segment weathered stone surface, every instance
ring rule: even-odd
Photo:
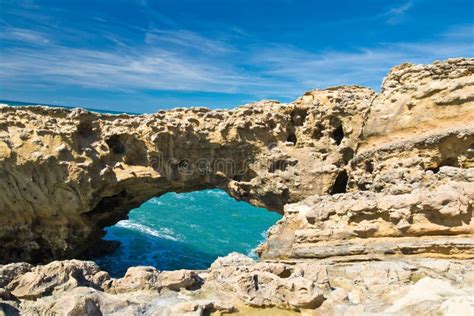
[[[131,292],[134,291],[142,290],[159,291],[161,288],[160,276],[160,272],[156,268],[152,267],[143,267],[132,267],[128,269],[123,278],[118,279],[114,280],[109,291],[115,293]]]
[[[310,196],[298,203],[286,204],[284,218],[270,230],[268,242],[260,247],[259,252],[266,258],[320,258],[337,257],[341,260],[372,259],[393,255],[408,255],[456,258],[474,258],[473,236],[474,230],[473,210],[474,190],[474,96],[472,60],[450,60],[432,65],[403,65],[395,67],[389,74],[382,85],[382,94],[376,96],[371,105],[354,156],[345,168],[347,175],[343,188],[335,195]],[[437,100],[448,100],[451,93],[456,102],[444,102],[442,107]]]
[[[391,307],[387,308],[383,313],[394,314],[407,314],[412,313],[431,314],[435,314],[440,312],[446,315],[460,315],[472,313],[474,310],[474,288],[471,286],[464,289],[456,288],[448,281],[426,277],[410,287],[409,292],[402,297],[396,300]]]
[[[102,292],[92,288],[84,287],[78,287],[65,292],[60,292],[55,295],[43,297],[33,302],[27,302],[22,304],[21,310],[23,315],[62,315],[75,316],[90,315],[94,316],[105,315],[138,315],[147,308],[145,302],[122,297],[118,295],[114,295]]]
[[[100,284],[94,283],[96,274],[102,273],[94,262],[73,260],[61,261],[53,262],[44,266],[38,266],[33,268],[29,271],[13,279],[6,287],[10,291],[12,295],[20,299],[33,300],[46,295],[49,295],[55,291],[65,291],[79,286],[100,287]],[[0,268],[1,272],[5,268]]]
[[[177,291],[181,289],[188,289],[200,286],[201,280],[196,272],[191,270],[185,270],[167,271],[161,272],[152,267],[130,267],[127,271],[124,277],[119,279],[114,280],[106,290],[112,293],[121,293],[141,290],[142,291],[154,291],[158,292],[163,289],[167,289]]]
[[[363,119],[375,94],[370,89],[357,87],[341,87],[309,93],[291,105],[268,101],[255,103],[227,111],[213,111],[201,108],[180,109],[139,116],[97,114],[85,111],[40,107],[0,107],[0,141],[5,143],[13,154],[0,158],[0,177],[5,180],[0,183],[0,221],[1,261],[18,260],[38,261],[75,256],[85,251],[92,241],[104,236],[102,228],[125,218],[129,210],[152,197],[171,191],[181,192],[215,187],[222,188],[235,198],[246,200],[254,204],[281,211],[285,203],[300,200],[309,195],[329,193],[338,173],[352,156],[362,129]]]
[[[444,256],[450,258],[474,258],[474,220],[472,210],[472,202],[474,198],[474,169],[466,169],[442,167],[439,173],[434,174],[430,171],[423,173],[418,182],[409,189],[396,192],[384,191],[380,192],[364,191],[328,196],[312,196],[301,202],[287,205],[284,218],[270,230],[267,244],[260,247],[263,258],[317,258],[340,257],[340,260],[353,260],[365,257],[371,259],[394,255],[419,255],[437,257]],[[402,179],[398,183],[403,184]]]
[[[250,311],[241,304],[246,304],[252,307],[280,308],[300,311],[306,315],[343,315],[348,313],[358,315],[375,313],[418,314],[456,313],[462,315],[473,307],[474,279],[474,260],[462,260],[411,258],[388,258],[382,261],[341,262],[308,260],[296,260],[284,262],[258,262],[239,254],[232,254],[216,260],[206,273],[202,273],[202,286],[187,290],[185,285],[179,289],[151,289],[149,283],[159,284],[159,273],[147,267],[136,267],[128,272],[128,277],[109,280],[127,290],[114,292],[104,283],[102,288],[92,282],[79,284],[71,282],[50,282],[70,272],[73,266],[77,275],[83,275],[92,280],[103,272],[97,270],[88,262],[59,261],[34,268],[38,273],[50,271],[50,278],[37,278],[27,290],[32,292],[27,296],[22,281],[31,277],[31,272],[20,273],[8,287],[24,289],[20,291],[13,290],[11,297],[0,297],[1,307],[20,311],[25,315],[48,315],[52,314],[67,315],[136,315],[140,314],[163,315],[205,315],[210,312],[237,312],[258,314],[259,309]],[[279,309],[271,310],[271,314],[278,315]],[[41,295],[33,295],[46,288]],[[181,271],[178,275],[189,275]],[[172,279],[183,279],[174,275]]]
[[[436,132],[451,130],[456,127],[471,126],[474,119],[474,72],[472,59],[451,59],[443,62],[436,62],[430,65],[421,65],[403,64],[393,68],[382,83],[382,93],[374,100],[363,132],[365,141],[363,143],[366,147],[377,146],[397,140],[405,140],[415,137],[432,135]]]
[[[196,316],[207,315],[212,312],[216,312],[231,313],[236,311],[235,307],[231,304],[218,301],[208,300],[197,300],[193,301],[180,303],[170,307],[163,312],[163,315],[177,315]]]
[[[288,105],[266,100],[227,111],[213,111],[202,108],[178,109],[140,116],[110,115],[42,107],[0,108],[0,262],[24,260],[38,262],[77,256],[85,252],[92,241],[99,241],[105,227],[127,216],[129,210],[150,198],[171,191],[181,192],[209,188],[222,188],[235,198],[282,212],[284,217],[268,231],[268,240],[257,249],[263,260],[257,262],[239,253],[220,258],[206,271],[179,271],[161,272],[151,267],[132,267],[121,279],[114,279],[91,262],[74,260],[53,262],[43,266],[17,263],[0,266],[0,308],[10,313],[17,311],[30,315],[54,313],[71,315],[100,314],[200,315],[219,311],[226,312],[257,313],[263,307],[275,315],[283,309],[297,311],[305,315],[368,315],[377,313],[423,315],[449,314],[462,315],[473,309],[474,279],[474,59],[458,58],[427,65],[404,64],[394,68],[383,81],[381,95],[356,85],[311,91]]]
[[[314,309],[321,305],[324,299],[322,290],[317,285],[316,281],[305,277],[293,268],[280,263],[256,263],[247,259],[249,258],[242,255],[235,254],[215,262],[211,267],[204,286],[209,291],[220,291],[234,293],[242,301],[249,305],[259,307],[269,307],[276,306],[281,308],[298,309]]]
[[[18,276],[30,271],[33,267],[33,266],[27,263],[14,263],[6,265],[0,266],[0,287],[5,287],[14,279]]]
[[[394,68],[383,83],[381,96],[366,88],[351,86],[311,91],[292,103],[282,104],[275,101],[262,101],[226,111],[201,108],[178,109],[139,116],[97,114],[78,109],[73,111],[43,107],[0,107],[1,177],[0,216],[2,249],[0,260],[20,260],[37,261],[76,256],[104,234],[102,228],[125,218],[129,210],[152,197],[171,191],[187,191],[215,187],[222,188],[233,196],[267,208],[282,211],[284,204],[301,201],[309,196],[345,192],[347,183],[350,190],[380,190],[387,187],[408,191],[410,187],[399,188],[400,178],[409,178],[415,181],[422,171],[435,170],[444,165],[466,168],[473,166],[473,90],[472,59],[455,59],[431,65],[402,65]]]
[[[178,270],[174,271],[165,271],[160,274],[160,278],[161,286],[168,289],[177,291],[183,288],[185,289],[189,289],[200,286],[202,281],[196,272],[191,270]]]

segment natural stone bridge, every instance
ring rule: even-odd
[[[91,261],[55,261],[43,266],[15,263],[0,266],[0,313],[48,314],[146,314],[173,315],[239,311],[249,314],[260,311],[248,306],[291,309],[313,315],[411,314],[463,314],[474,306],[474,222],[473,218],[474,180],[474,59],[453,59],[429,65],[404,64],[394,68],[384,80],[380,95],[367,88],[352,86],[311,91],[288,105],[265,100],[224,112],[199,108],[162,111],[152,115],[104,115],[78,110],[38,107],[0,107],[0,262],[20,261],[39,262],[80,256],[100,244],[104,228],[126,217],[129,210],[151,198],[172,191],[181,192],[220,187],[234,197],[285,214],[270,230],[267,242],[257,249],[263,260],[257,261],[235,253],[218,259],[205,271],[182,270],[161,272],[151,267],[131,267],[123,278],[114,279]]]
[[[273,101],[262,101],[230,110],[210,110],[203,108],[177,109],[139,116],[98,114],[81,110],[39,107],[0,107],[0,238],[2,262],[23,261],[38,262],[79,256],[103,236],[103,229],[126,217],[129,211],[151,198],[171,191],[182,192],[212,188],[222,188],[235,198],[282,213],[284,206],[314,196],[300,207],[309,209],[302,216],[297,204],[289,208],[283,221],[273,228],[269,242],[259,250],[266,257],[320,257],[342,255],[381,254],[402,238],[407,244],[407,253],[439,252],[473,256],[472,240],[455,236],[473,234],[472,211],[472,171],[462,171],[473,167],[474,121],[474,62],[470,59],[459,59],[427,66],[402,65],[393,69],[384,82],[380,96],[368,88],[350,86],[311,91],[288,105]],[[330,245],[353,238],[369,238],[362,242],[358,239],[336,249]],[[452,235],[448,241],[429,237],[425,243],[413,237]],[[366,247],[360,245],[372,241],[371,237],[389,238]],[[454,171],[437,172],[444,165],[459,168]],[[442,183],[451,189],[438,189]],[[438,191],[432,192],[433,182]]]

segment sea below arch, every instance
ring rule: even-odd
[[[120,241],[120,246],[109,254],[92,258],[103,268],[115,277],[123,276],[128,267],[140,265],[153,266],[160,270],[195,269],[206,269],[217,257],[226,255],[232,252],[237,252],[256,257],[254,250],[266,237],[266,230],[281,218],[280,214],[256,207],[242,201],[236,201],[221,190],[216,189],[177,194],[172,192],[151,199],[129,213],[129,218],[118,222],[116,225],[106,228],[105,240]]]

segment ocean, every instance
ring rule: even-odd
[[[282,216],[264,209],[254,207],[245,202],[235,200],[221,190],[214,189],[180,194],[168,193],[158,198],[153,198],[130,212],[128,220],[124,220],[111,227],[106,228],[107,233],[104,239],[121,241],[121,246],[111,254],[93,259],[103,268],[114,276],[122,276],[128,267],[140,265],[150,265],[162,270],[189,269],[205,269],[219,256],[224,256],[234,251],[255,257],[254,248],[265,239],[265,231]]]
[[[103,239],[120,241],[121,245],[111,253],[104,256],[93,258],[101,267],[115,277],[120,277],[125,273],[128,267],[142,265],[153,266],[160,270],[193,269],[205,269],[219,256],[224,256],[232,252],[238,252],[255,257],[254,249],[265,240],[265,231],[282,217],[278,214],[261,208],[254,207],[245,202],[235,200],[222,190],[214,189],[179,194],[168,193],[160,197],[151,199],[129,213],[129,219],[120,221],[116,225],[106,228],[106,235]],[[0,102],[14,106],[24,106],[32,103],[5,101]],[[114,112],[89,109],[96,112],[109,113]]]
[[[75,107],[63,105],[56,105],[40,103],[24,102],[16,101],[4,100],[0,100],[0,104],[6,104],[12,106],[26,106],[37,105],[53,107],[58,108],[63,108],[71,110],[77,107]],[[107,110],[102,110],[83,107],[89,111],[106,114],[124,114],[137,115],[140,113],[128,112],[113,111]]]

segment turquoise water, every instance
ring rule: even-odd
[[[36,105],[40,105],[58,108],[63,108],[71,110],[75,108],[75,107],[59,105],[55,105],[39,103],[25,102],[14,101],[4,100],[0,100],[0,104],[6,104],[12,106],[25,106]],[[108,114],[123,114],[138,115],[138,113],[128,112],[122,112],[106,110],[102,110],[87,108],[85,108],[86,110],[99,113]]]
[[[264,240],[266,230],[279,219],[281,215],[234,200],[221,190],[205,190],[184,194],[168,193],[158,198],[154,198],[143,204],[129,213],[129,219],[121,221],[114,226],[106,228],[107,233],[104,239],[121,241],[121,246],[111,254],[93,259],[114,277],[122,276],[129,266],[146,265],[154,266],[160,270],[189,269],[205,269],[219,256],[223,256],[234,251],[254,256],[253,249]],[[25,106],[33,103],[5,101],[0,102],[14,106]],[[107,113],[113,112],[89,109],[96,112]]]
[[[254,207],[245,202],[236,201],[230,197],[222,190],[206,190],[182,194],[168,193],[158,198],[154,198],[129,213],[129,219],[121,221],[115,225],[106,229],[107,233],[104,239],[121,241],[121,246],[111,254],[93,259],[103,268],[114,276],[122,276],[128,267],[139,265],[150,265],[162,270],[187,269],[205,269],[219,256],[223,256],[234,251],[254,256],[253,249],[264,240],[266,230],[280,218],[279,214],[263,209]]]

